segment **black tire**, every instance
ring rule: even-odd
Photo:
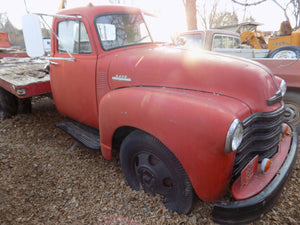
[[[18,99],[18,113],[23,114],[28,114],[32,112],[31,98],[30,100],[30,98],[26,98],[24,99]]]
[[[6,119],[11,117],[17,114],[18,106],[18,101],[17,97],[0,87],[0,119]]]
[[[267,57],[270,58],[300,58],[300,47],[298,46],[288,45],[290,46],[283,46],[275,49],[271,51]]]
[[[284,115],[286,121],[290,122],[291,123],[296,127],[298,134],[300,134],[300,93],[288,91],[285,96],[284,98],[285,106],[286,111]]]
[[[163,196],[163,203],[169,210],[174,211],[180,214],[187,214],[191,211],[194,197],[194,191],[190,181],[184,169],[179,161],[171,151],[158,140],[152,136],[137,129],[127,136],[121,146],[120,159],[123,172],[130,187],[135,190],[139,190],[141,185],[146,193],[157,194]]]

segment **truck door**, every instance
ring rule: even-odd
[[[54,57],[66,58],[70,58],[67,52],[67,50],[71,53],[75,60],[76,61],[55,60],[51,60],[50,65],[50,73],[51,85],[53,96],[56,106],[59,111],[67,116],[76,120],[92,126],[97,127],[98,123],[95,83],[95,74],[97,58],[97,55],[94,48],[93,48],[91,39],[88,34],[86,26],[82,21],[76,20],[62,20],[57,23],[56,31],[59,38],[53,45]]]

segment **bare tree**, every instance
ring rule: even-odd
[[[187,29],[190,30],[196,30],[197,28],[197,17],[196,0],[182,0],[185,8],[187,24]]]
[[[238,23],[238,17],[235,12],[229,13],[231,12],[219,12],[220,13],[217,13],[215,18],[212,22],[211,21],[210,28],[214,28],[215,27],[227,25],[234,24]]]
[[[294,17],[296,22],[295,27],[296,28],[300,28],[300,0],[293,0],[292,2],[291,0],[293,7],[294,5],[292,12],[292,13]]]
[[[23,38],[23,34],[21,30],[17,29],[10,21],[5,13],[3,14],[0,13],[0,32],[4,32],[8,33],[9,38],[11,45],[15,45],[19,46],[23,48],[25,46]]]
[[[5,13],[0,13],[0,31],[3,32],[6,24],[8,21],[7,14]]]
[[[283,10],[284,15],[287,21],[290,21],[289,15],[291,14],[294,17],[295,21],[295,28],[298,28],[300,25],[300,0],[270,0],[273,2],[279,7]],[[267,1],[268,0],[232,0],[232,2],[246,7],[251,6],[257,5]]]
[[[232,0],[232,2],[236,3],[243,6],[252,6],[260,4],[266,1],[268,0],[250,0],[250,3],[249,0],[243,0],[245,1],[241,0]]]
[[[197,12],[200,17],[201,22],[204,28],[207,29],[211,28],[214,21],[216,19],[218,6],[219,0],[215,0],[211,1],[201,0],[202,1],[198,1],[197,8]]]
[[[221,11],[219,10],[219,6],[222,2],[219,0],[214,0],[210,1],[204,0],[198,0],[197,3],[197,11],[199,18],[200,22],[204,29],[209,29],[217,26],[221,26],[231,24],[238,23],[238,18],[235,12]]]
[[[290,21],[288,14],[290,14],[294,17],[295,23],[295,28],[299,28],[300,24],[300,0],[294,0],[284,1],[272,0],[274,3],[284,11],[284,14],[288,22],[289,21]]]

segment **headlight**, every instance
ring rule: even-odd
[[[232,123],[229,129],[226,137],[225,148],[225,152],[228,153],[232,152],[237,150],[241,143],[243,138],[243,128],[241,122],[237,119],[235,119]]]
[[[282,80],[282,81],[279,88],[281,93],[282,97],[286,94],[287,86],[285,80]]]

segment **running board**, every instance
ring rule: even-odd
[[[100,150],[100,141],[99,130],[97,129],[81,123],[77,121],[70,119],[65,119],[67,120],[55,124],[55,126],[66,132],[68,134],[73,138],[88,148],[98,151]]]

